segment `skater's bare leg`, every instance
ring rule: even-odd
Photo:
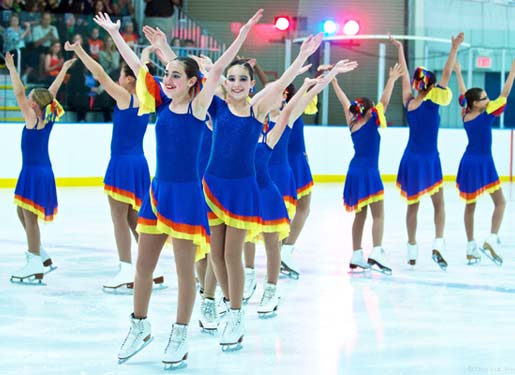
[[[285,244],[291,245],[295,244],[302,230],[309,215],[310,211],[311,193],[305,196],[304,196],[297,201],[295,215],[292,221],[291,221],[289,237],[282,242]]]
[[[16,206],[17,210],[17,215],[24,229],[25,229],[25,222],[24,217],[23,210],[20,206]]]
[[[134,210],[131,205],[128,211],[127,220],[132,234],[136,242],[137,242],[139,236],[136,230],[138,218],[138,211]]]
[[[476,205],[475,201],[472,203],[467,203],[465,207],[464,216],[464,221],[467,239],[469,241],[473,241],[474,239],[474,216]]]
[[[39,256],[40,254],[40,232],[37,215],[25,209],[22,209],[23,215],[24,228],[26,233],[28,248],[29,252]]]
[[[242,304],[244,284],[244,269],[242,261],[242,254],[244,242],[246,235],[246,230],[234,228],[234,227],[227,226],[226,233],[225,250],[224,254],[228,280],[230,305],[232,309],[240,309]]]
[[[362,240],[363,230],[366,219],[367,214],[368,206],[364,206],[360,211],[355,213],[355,216],[352,227],[352,234],[353,250],[358,250],[362,248]]]
[[[217,281],[214,270],[213,264],[211,260],[211,256],[209,253],[206,258],[207,258],[207,264],[204,282],[204,297],[214,299],[215,297],[215,293],[216,289]]]
[[[244,250],[245,268],[249,268],[254,269],[255,265],[255,258],[256,248],[254,243],[249,242],[245,242],[244,246]]]
[[[378,246],[382,246],[383,235],[384,229],[384,201],[380,201],[370,204],[370,207],[373,220],[372,229],[373,245],[374,247]]]
[[[194,305],[196,293],[195,272],[195,261],[196,247],[191,240],[172,238],[178,283],[178,299],[176,323],[188,325],[190,321]]]
[[[196,262],[195,266],[197,278],[199,282],[201,292],[204,293],[205,283],[205,279],[208,262],[207,255],[206,257]]]
[[[109,206],[110,204],[111,217],[114,229],[114,233],[119,257],[120,261],[127,263],[131,263],[131,235],[128,220],[128,214],[130,210],[132,210],[130,205],[126,203],[118,201],[109,196],[108,195]]]
[[[267,261],[267,282],[271,284],[277,285],[280,269],[281,263],[281,259],[279,235],[278,233],[263,233],[264,238]]]
[[[411,204],[410,203],[407,207],[406,222],[408,238],[408,243],[412,245],[416,245],[416,236],[418,216],[419,202]]]
[[[144,233],[140,235],[138,246],[138,255],[136,265],[136,269],[134,289],[134,316],[137,318],[145,318],[147,315],[149,303],[151,295],[153,280],[153,273],[157,264],[160,254],[168,236],[165,234],[159,234],[157,235]]]
[[[229,298],[229,289],[227,271],[225,260],[226,225],[224,224],[214,226],[210,226],[211,236],[211,247],[210,258],[212,262],[214,272],[217,280],[221,288],[225,298]],[[241,261],[241,253],[240,255],[240,263]]]
[[[492,217],[491,229],[491,233],[498,234],[503,218],[506,205],[506,201],[501,188],[491,194],[492,199],[494,203],[494,211]]]
[[[445,218],[445,210],[444,199],[443,188],[439,188],[441,189],[435,194],[431,196],[434,208],[434,212],[435,234],[435,238],[441,238],[444,236]]]

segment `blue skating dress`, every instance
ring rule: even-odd
[[[214,125],[211,154],[203,180],[204,191],[207,203],[211,211],[209,218],[210,225],[217,225],[222,223],[235,228],[247,230],[247,238],[253,238],[260,232],[262,223],[258,188],[255,167],[255,160],[256,148],[263,125],[255,118],[251,107],[250,116],[244,117],[234,115],[226,102],[218,97],[214,97],[209,110]]]
[[[21,141],[22,161],[22,169],[18,178],[15,190],[15,204],[20,207],[37,215],[39,219],[49,222],[53,220],[58,210],[58,205],[55,180],[49,155],[48,147],[50,134],[54,125],[53,121],[49,122],[41,129],[37,129],[39,123],[44,120],[38,118],[36,125],[33,129],[23,128]]]
[[[439,109],[440,105],[448,105],[453,97],[449,88],[435,86],[427,94],[418,108],[407,111],[407,115],[409,127],[409,140],[399,166],[396,186],[400,189],[401,194],[407,201],[408,205],[418,203],[424,194],[432,195],[438,192],[443,185],[443,180],[441,164],[437,147],[438,133],[440,122]],[[409,101],[405,107],[408,108]]]
[[[492,193],[501,188],[501,183],[497,173],[492,154],[492,125],[496,117],[500,115],[504,110],[507,101],[505,97],[499,97],[498,99],[489,102],[485,111],[472,120],[464,122],[464,126],[468,137],[468,144],[465,152],[460,162],[456,181],[456,185],[460,195],[467,203],[472,203],[476,201],[479,196],[485,192]]]
[[[346,210],[358,212],[369,204],[383,200],[384,196],[384,189],[379,170],[378,164],[380,145],[380,135],[378,130],[378,126],[386,127],[386,122],[383,105],[380,102],[377,106],[371,109],[372,115],[370,119],[357,130],[351,133],[351,136],[354,147],[355,153],[350,163],[346,177],[343,194],[343,200]]]
[[[269,170],[269,164],[273,151],[266,142],[266,135],[264,135],[263,141],[257,144],[256,155],[256,175],[259,188],[261,207],[262,229],[263,233],[279,233],[279,240],[283,240],[284,238],[288,237],[290,229],[290,221],[283,197],[270,175]]]
[[[293,219],[295,213],[297,197],[297,192],[295,178],[289,162],[288,153],[288,147],[290,138],[291,128],[287,125],[280,139],[274,148],[270,159],[269,168],[270,176],[281,193],[288,211],[289,218]],[[269,127],[270,131],[275,125],[275,122],[269,121]]]
[[[288,156],[290,165],[294,175],[296,185],[297,199],[299,199],[310,194],[313,187],[313,180],[307,157],[304,138],[304,122],[300,116],[294,123],[291,132],[288,147]]]
[[[129,108],[120,110],[116,104],[113,115],[113,126],[111,144],[111,156],[104,179],[104,190],[109,196],[118,201],[130,204],[134,210],[139,211],[144,197],[148,192],[150,181],[150,176],[148,164],[143,151],[143,140],[147,127],[149,118],[149,114],[137,116],[138,108],[133,107],[134,98],[131,96]]]
[[[173,113],[169,108],[171,101],[163,92],[157,79],[148,74],[140,80],[145,83],[137,88],[140,103],[146,112],[148,104],[154,102],[157,113],[157,119],[155,127],[156,135],[156,157],[157,163],[155,176],[151,184],[149,193],[145,197],[139,213],[137,230],[141,233],[154,234],[166,234],[175,238],[190,240],[197,246],[196,260],[202,259],[210,250],[209,227],[207,217],[207,208],[202,190],[198,167],[198,160],[200,148],[202,131],[205,126],[205,119],[198,119],[192,114],[191,103],[186,114]]]

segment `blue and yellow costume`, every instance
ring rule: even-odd
[[[304,135],[304,122],[300,116],[294,123],[291,132],[288,147],[288,154],[289,162],[295,178],[297,197],[299,199],[310,194],[314,185],[312,176],[308,161],[305,144]]]
[[[372,203],[380,201],[384,199],[384,188],[379,171],[378,165],[380,145],[380,135],[377,126],[386,127],[386,120],[384,116],[384,106],[380,103],[371,109],[371,118],[357,130],[351,133],[351,136],[354,147],[355,153],[350,163],[346,177],[343,194],[344,205],[347,211],[352,211],[359,212],[364,207]]]
[[[232,114],[227,103],[218,97],[214,97],[209,110],[213,123],[213,134],[211,154],[204,176],[203,183],[206,201],[211,211],[209,215],[210,225],[218,225],[222,223],[235,228],[247,230],[247,238],[254,238],[256,234],[261,232],[262,223],[258,188],[255,167],[255,160],[256,148],[263,125],[254,116],[252,106],[250,110],[250,116],[243,117]]]
[[[495,166],[492,154],[492,125],[496,117],[500,115],[504,110],[507,100],[504,96],[488,103],[486,110],[472,120],[464,122],[464,126],[468,137],[468,144],[464,154],[460,162],[456,180],[456,186],[459,191],[460,197],[464,199],[467,204],[476,202],[477,198],[485,192],[492,193],[500,189],[501,185]]]
[[[143,148],[143,140],[147,127],[149,118],[148,114],[138,116],[138,108],[133,107],[134,98],[131,94],[130,107],[121,111],[116,104],[113,115],[113,126],[111,144],[111,156],[104,179],[104,190],[109,196],[118,201],[130,204],[134,210],[139,211],[144,197],[148,191],[150,183],[150,175],[147,161],[144,155]]]
[[[290,219],[293,219],[295,214],[297,198],[297,192],[295,178],[288,157],[288,148],[291,131],[290,127],[286,126],[281,137],[275,146],[271,155],[269,165],[269,170],[271,178],[279,190],[284,200],[288,213]],[[275,126],[275,122],[268,121],[269,130]]]
[[[140,113],[149,113],[154,107],[157,112],[157,120],[155,125],[157,162],[156,173],[139,212],[137,231],[141,233],[154,234],[166,234],[175,238],[190,240],[197,246],[196,260],[202,259],[209,251],[210,247],[209,227],[207,217],[207,210],[198,171],[198,161],[202,130],[205,126],[205,120],[194,117],[190,103],[187,113],[181,114],[172,112],[169,108],[171,101],[164,93],[157,79],[143,69],[137,79],[137,91],[140,102]]]
[[[21,141],[22,161],[22,169],[18,178],[15,190],[15,196],[14,200],[16,205],[36,215],[40,219],[49,222],[53,220],[58,210],[58,206],[56,189],[56,185],[48,150],[49,139],[55,120],[57,119],[55,115],[45,116],[45,119],[38,118],[34,129],[23,128]],[[38,126],[40,122],[44,122],[45,126],[38,130]],[[56,105],[62,110],[59,103],[55,102],[47,106]]]
[[[272,178],[269,172],[269,163],[273,154],[273,151],[266,142],[266,134],[263,134],[263,141],[258,143],[256,151],[256,174],[260,197],[262,225],[262,232],[267,233],[279,233],[279,239],[280,241],[288,237],[290,229],[290,224],[289,215],[282,195]]]
[[[429,90],[419,107],[413,110],[407,110],[410,100],[406,104],[407,115],[409,127],[409,139],[398,169],[397,186],[400,190],[401,194],[407,201],[408,205],[417,203],[424,194],[432,195],[438,192],[443,185],[443,180],[441,164],[437,147],[438,132],[440,123],[439,109],[440,105],[448,105],[453,97],[449,88],[444,88],[437,85]]]

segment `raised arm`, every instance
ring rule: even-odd
[[[461,43],[464,41],[464,33],[460,32],[456,37],[451,37],[452,43],[451,49],[447,60],[444,66],[441,78],[439,82],[439,85],[446,88],[450,79],[456,58],[457,52]]]
[[[344,111],[345,118],[348,125],[351,124],[352,120],[352,116],[349,111],[350,103],[350,101],[345,93],[339,84],[336,78],[332,80],[332,86],[335,92],[337,97],[341,104]]]
[[[386,112],[393,90],[396,80],[404,74],[404,73],[400,64],[396,63],[394,67],[390,67],[389,72],[389,78],[386,84],[381,97],[380,102],[383,106],[384,112]]]
[[[199,118],[205,117],[208,108],[210,104],[223,72],[226,67],[236,56],[252,28],[261,18],[263,14],[263,9],[259,9],[240,30],[239,34],[233,42],[213,65],[210,70],[205,83],[202,89],[193,101],[192,106],[195,115]]]
[[[158,28],[154,28],[147,25],[143,27],[143,32],[148,41],[156,48],[156,53],[163,64],[165,65],[169,62],[175,59],[177,56],[170,46],[167,41],[166,35]]]
[[[463,95],[465,94],[467,90],[466,87],[462,74],[461,70],[461,66],[459,62],[455,62],[454,67],[454,71],[455,71],[458,84],[458,87],[461,95]]]
[[[337,62],[330,70],[325,76],[320,76],[320,78],[312,89],[307,92],[307,94],[300,98],[298,104],[294,107],[293,107],[289,122],[292,123],[299,117],[301,116],[307,106],[311,103],[315,96],[319,94],[329,83],[329,82],[333,81],[338,74],[349,72],[357,68],[358,64],[357,62],[345,59]]]
[[[515,58],[512,62],[511,68],[509,73],[502,90],[501,95],[502,96],[507,98],[509,95],[511,91],[513,84],[515,76]]]
[[[25,94],[25,89],[23,84],[20,78],[15,66],[13,57],[10,52],[6,52],[5,57],[5,64],[9,72],[11,83],[16,100],[21,111],[26,124],[26,128],[33,128],[36,124],[36,113],[32,108]]]
[[[391,37],[390,34],[389,38],[392,44],[397,48],[398,54],[398,62],[400,66],[403,71],[402,78],[402,98],[403,104],[405,107],[409,100],[413,98],[413,93],[411,87],[410,76],[404,52],[403,44],[397,40]]]
[[[142,63],[139,58],[136,54],[129,46],[124,40],[119,31],[120,27],[120,20],[117,20],[114,24],[107,13],[99,13],[92,18],[98,25],[108,32],[120,53],[122,57],[137,77],[139,73],[140,68],[146,68],[145,64]]]
[[[305,78],[304,83],[290,100],[287,105],[283,108],[276,122],[274,127],[268,132],[266,139],[267,144],[273,149],[277,143],[280,139],[285,129],[289,122],[289,120],[295,107],[297,107],[300,100],[304,95],[309,88],[313,87],[319,80],[315,79]]]
[[[314,36],[311,35],[302,43],[298,56],[278,80],[271,83],[265,87],[262,99],[256,104],[258,117],[261,121],[277,103],[281,101],[283,91],[292,82],[307,59],[317,50],[321,43],[323,36],[321,33]]]
[[[63,82],[68,70],[73,64],[76,61],[76,57],[71,59],[64,62],[62,67],[58,74],[48,89],[50,91],[54,98],[56,98],[57,93],[61,86]]]
[[[108,74],[104,70],[101,65],[85,52],[79,41],[71,44],[67,41],[64,46],[65,51],[73,51],[76,55],[84,64],[88,70],[92,73],[96,80],[98,80],[100,84],[117,103],[118,107],[124,109],[129,107],[131,96],[129,92],[112,80]]]

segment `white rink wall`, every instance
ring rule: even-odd
[[[53,165],[55,176],[61,178],[102,177],[106,169],[110,153],[111,124],[88,124],[58,123],[54,127],[50,142],[50,154]],[[313,174],[321,176],[343,176],[353,155],[353,147],[348,128],[341,127],[306,126],[305,131],[307,149]],[[0,148],[2,155],[2,161],[0,165],[0,180],[17,178],[21,167],[20,141],[23,124],[1,124],[0,129]],[[395,127],[381,130],[381,142],[380,169],[383,176],[396,175],[399,163],[408,138],[408,129]],[[458,168],[459,162],[467,143],[466,135],[464,129],[441,129],[439,135],[439,147],[444,175],[455,176]],[[511,162],[513,155],[511,144],[513,136],[513,130],[493,130],[493,153],[499,175],[506,178],[511,176]],[[154,126],[149,124],[144,144],[145,153],[149,163],[151,172],[155,170],[155,141]]]

